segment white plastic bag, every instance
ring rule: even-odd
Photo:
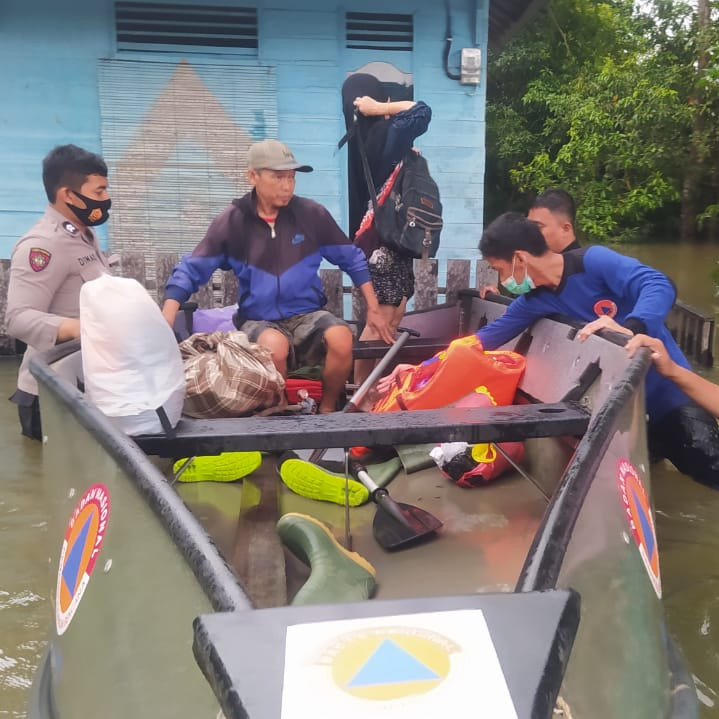
[[[105,275],[82,285],[80,293],[80,316],[83,370],[86,396],[120,429],[130,435],[161,433],[163,428],[156,410],[162,406],[173,428],[177,423],[181,414],[185,390],[183,363],[174,334],[162,315],[159,308],[147,292],[136,280]]]

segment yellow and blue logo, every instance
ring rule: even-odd
[[[620,458],[617,467],[621,496],[633,535],[653,587],[658,597],[661,598],[661,584],[658,547],[656,534],[651,507],[646,492],[636,469],[629,460]]]
[[[450,655],[461,650],[457,644],[443,636],[425,629],[398,627],[379,627],[350,633],[339,637],[327,651],[320,661],[330,665],[332,679],[339,689],[357,698],[373,701],[383,701],[406,698],[427,693],[439,686],[448,676],[451,664]]]
[[[59,562],[56,593],[56,626],[58,635],[62,635],[69,625],[76,611],[94,568],[106,533],[110,509],[110,498],[107,488],[101,484],[95,484],[87,489],[74,508],[66,530]]]

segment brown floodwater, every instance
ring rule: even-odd
[[[40,485],[40,444],[20,437],[13,404],[0,399],[0,586],[0,719],[25,717],[27,692],[42,651],[47,628],[51,626],[52,615],[48,599],[49,576],[46,543],[46,513]],[[653,472],[664,598],[670,630],[687,658],[699,693],[702,719],[719,716],[719,492],[705,488],[676,472],[668,463],[659,463]],[[716,313],[719,306],[710,273],[716,266],[719,248],[710,245],[688,246],[653,244],[617,248],[669,274],[677,285],[681,299],[707,312]],[[0,398],[8,397],[14,388],[17,360],[3,357],[0,361]],[[719,366],[702,373],[719,383]]]
[[[0,363],[0,541],[1,545],[0,556],[0,717],[24,718],[27,693],[44,646],[44,640],[52,617],[47,597],[50,584],[47,550],[45,545],[47,518],[40,477],[40,444],[20,437],[15,405],[5,400],[13,392],[18,363],[15,359],[1,358]]]

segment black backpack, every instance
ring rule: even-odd
[[[408,151],[396,176],[389,195],[380,206],[377,202],[377,193],[375,189],[361,136],[358,131],[357,138],[365,176],[374,211],[374,225],[382,244],[406,256],[417,258],[434,257],[438,249],[442,225],[442,207],[437,185],[431,176],[426,159],[412,149]]]

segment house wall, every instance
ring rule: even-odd
[[[278,134],[304,162],[314,165],[316,172],[298,179],[297,193],[322,201],[346,229],[346,194],[345,153],[334,150],[344,130],[338,91],[347,72],[370,60],[391,60],[393,54],[346,50],[344,46],[344,11],[413,13],[415,38],[410,67],[401,68],[414,74],[415,99],[423,99],[434,108],[430,130],[416,142],[426,156],[442,194],[446,223],[439,258],[474,258],[481,225],[483,199],[485,82],[476,87],[463,86],[445,75],[442,60],[446,28],[444,3],[428,0],[394,0],[337,5],[319,0],[259,0],[259,56],[116,52],[114,34],[114,6],[111,0],[75,0],[71,6],[51,0],[3,0],[0,12],[0,127],[0,150],[5,170],[0,177],[0,258],[8,258],[15,241],[32,225],[47,203],[41,183],[41,159],[55,145],[69,142],[103,153],[98,82],[98,59],[106,58],[156,59],[163,62],[188,59],[191,64],[269,65],[275,67],[277,86]],[[456,70],[461,46],[486,47],[488,0],[452,0],[453,53],[450,60]],[[100,232],[112,248],[113,222]],[[215,6],[227,0],[211,0]]]

